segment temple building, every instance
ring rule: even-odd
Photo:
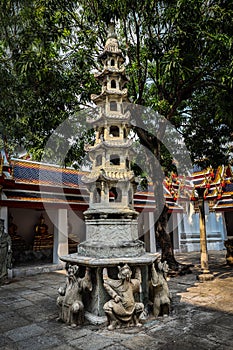
[[[146,252],[157,252],[160,247],[155,238],[153,213],[155,205],[152,183],[146,189],[142,189],[135,179],[130,163],[134,155],[132,142],[128,137],[130,126],[130,114],[124,108],[124,103],[128,102],[126,84],[128,80],[123,63],[124,59],[113,30],[108,37],[103,51],[100,56],[102,71],[95,76],[101,86],[101,94],[92,96],[93,102],[98,106],[98,117],[88,120],[97,135],[94,144],[87,147],[92,163],[91,172],[84,172],[69,168],[63,168],[53,165],[18,159],[7,159],[3,151],[0,157],[0,218],[5,220],[5,228],[11,236],[13,243],[13,254],[15,265],[34,262],[60,264],[60,257],[77,251],[77,245],[84,255],[88,253],[89,245],[83,245],[87,238],[94,241],[96,224],[101,228],[98,232],[100,242],[112,224],[116,220],[120,221],[124,237],[128,237],[129,241],[137,240],[134,231],[145,244]],[[200,251],[199,218],[195,185],[207,188],[204,193],[208,250],[224,250],[224,241],[233,235],[232,229],[233,225],[233,174],[231,166],[220,166],[215,172],[211,167],[199,172],[193,172],[187,180],[174,174],[164,179],[164,194],[170,217],[168,227],[175,251]],[[121,233],[118,226],[115,236],[116,243],[121,241]],[[139,249],[139,255],[141,247],[136,244],[134,249]]]
[[[13,240],[14,255],[18,261],[16,265],[23,263],[19,258],[21,252],[25,264],[29,264],[40,256],[40,263],[47,261],[57,264],[59,263],[59,256],[76,251],[78,244],[86,239],[86,227],[83,213],[88,210],[89,195],[85,185],[81,180],[84,175],[88,176],[88,172],[81,172],[74,169],[61,168],[56,166],[18,159],[12,159],[8,165],[2,156],[1,160],[0,173],[1,199],[0,204],[0,217],[5,220],[5,228],[10,234]],[[192,173],[187,186],[189,197],[182,195],[186,200],[185,205],[180,206],[177,197],[177,193],[181,195],[179,179],[175,176],[164,179],[164,196],[170,212],[169,229],[175,251],[199,251],[199,216],[197,208],[197,201],[193,193],[194,184],[201,184],[206,187],[205,207],[208,250],[224,250],[224,241],[229,237],[233,236],[232,230],[233,220],[233,197],[232,170],[230,166],[221,166],[214,172],[210,169]],[[134,208],[138,213],[138,224],[139,236],[145,243],[146,251],[156,252],[159,248],[154,235],[154,223],[153,219],[154,199],[152,187],[149,183],[147,190],[142,190],[139,185],[133,197]],[[38,253],[33,248],[36,235],[36,228],[42,217],[48,233],[53,236],[53,250],[49,246],[50,254],[44,251],[45,255]],[[113,207],[119,204],[110,190],[107,195],[109,201],[113,201]],[[46,180],[40,185],[39,173],[40,169],[46,173]],[[61,175],[62,183],[57,181],[57,174]],[[94,200],[93,206],[103,205]]]

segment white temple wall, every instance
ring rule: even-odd
[[[17,233],[22,236],[21,237],[25,239],[25,240],[28,244],[32,244],[33,242],[34,235],[35,231],[35,227],[39,222],[40,215],[43,214],[45,221],[45,222],[48,226],[48,231],[49,233],[53,233],[53,225],[50,219],[47,214],[44,210],[27,209],[21,208],[9,208],[8,211],[9,215],[11,214],[13,218],[13,223],[18,226],[17,227]]]
[[[15,208],[8,208],[8,216],[4,214],[6,209],[3,214],[3,208],[1,208],[0,216],[5,220],[5,227],[7,231],[7,220],[9,215],[11,214],[13,218],[13,222],[17,227],[17,233],[22,236],[28,244],[32,244],[34,236],[35,231],[35,227],[39,222],[40,215],[43,214],[45,221],[45,223],[48,227],[48,232],[52,234],[54,231],[54,224],[56,221],[56,214],[58,209],[37,210],[33,209]],[[79,243],[85,240],[85,224],[83,218],[83,213],[78,211],[69,210],[67,211],[68,221],[68,231],[69,237]]]
[[[169,223],[169,230],[172,234],[173,244],[175,251],[185,252],[200,251],[199,216],[199,214],[194,212],[194,210],[191,206],[186,214],[172,214]],[[41,210],[18,208],[10,208],[2,207],[0,210],[0,217],[5,220],[5,228],[7,232],[7,223],[10,213],[13,217],[13,222],[17,227],[17,233],[23,237],[28,244],[33,244],[35,225],[37,225],[41,214],[45,217],[45,222],[48,226],[48,233],[54,233],[54,223],[56,219],[57,209]],[[206,218],[206,228],[207,234],[208,250],[220,250],[225,249],[224,242],[227,236],[226,231],[226,226],[223,214],[220,212],[216,213],[207,211]],[[138,225],[139,233],[139,239],[145,240],[146,250],[152,252],[156,252],[156,244],[153,221],[153,213],[144,212],[139,215]],[[83,213],[80,211],[67,210],[68,234],[71,239],[78,243],[85,241],[86,237],[86,226],[84,220]]]
[[[154,216],[153,212],[146,212],[146,211],[140,213],[138,219],[138,231],[139,239],[144,241],[145,245],[145,248],[147,252],[152,252],[152,253],[156,252],[156,240],[154,228]]]
[[[194,208],[190,207],[187,213],[174,213],[172,214],[168,223],[168,227],[173,243],[174,250],[178,252],[185,252],[200,251],[200,243],[199,220],[199,214],[194,212]],[[221,250],[225,249],[224,245],[224,241],[227,237],[224,216],[221,212],[216,213],[206,211],[206,222],[207,244],[207,250]],[[153,221],[153,213],[146,212],[142,212],[139,216],[138,229],[139,227],[139,238],[143,239],[145,243],[147,252],[156,252],[156,245]]]
[[[5,232],[8,232],[8,208],[6,207],[0,207],[0,217],[3,221],[4,219],[4,228]]]
[[[83,213],[81,211],[77,211],[69,210],[68,213],[68,230],[69,238],[70,238],[76,242],[79,243],[85,241],[86,237],[86,225],[85,225]]]
[[[199,219],[199,213],[195,213],[192,207],[191,207],[188,213],[181,214],[177,214],[178,222],[179,249],[179,251],[183,252],[200,251],[200,242]],[[207,246],[207,250],[224,250],[224,242],[226,235],[226,229],[223,218],[223,214],[221,213],[210,212],[206,209],[206,216],[205,214],[206,224]],[[192,203],[189,205],[192,206]]]

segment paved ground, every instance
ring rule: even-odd
[[[196,277],[199,271],[199,253],[177,254],[178,261],[194,263],[193,273],[184,276],[172,277],[169,282],[170,289],[173,295],[172,312],[170,316],[165,318],[158,318],[152,321],[147,321],[141,329],[131,328],[127,330],[108,331],[104,326],[87,325],[74,329],[56,320],[58,314],[56,305],[57,289],[64,281],[64,271],[51,272],[27,277],[13,279],[11,283],[0,287],[0,349],[29,349],[86,350],[148,350],[156,349],[163,350],[205,350],[209,349],[228,350],[233,349],[233,268],[225,264],[225,252],[210,252],[210,267],[215,276],[215,280],[203,283],[197,282]]]

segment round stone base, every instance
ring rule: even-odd
[[[133,266],[138,265],[142,266],[145,265],[150,265],[158,259],[160,258],[160,253],[149,253],[147,252],[141,256],[135,257],[128,257],[106,258],[97,258],[89,256],[89,257],[79,255],[78,253],[75,253],[60,257],[60,260],[66,263],[69,263],[73,265],[86,266],[93,268],[96,267],[109,267],[116,266],[120,264],[128,264]]]

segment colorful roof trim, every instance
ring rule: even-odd
[[[89,174],[89,172],[83,172],[70,168],[63,168],[53,165],[40,163],[24,160],[16,160],[14,159],[6,166],[2,164],[0,175],[0,179],[6,197],[6,201],[15,202],[65,203],[72,204],[88,205],[89,197],[86,187],[82,181],[82,177]],[[183,211],[179,201],[186,202],[190,200],[197,200],[195,188],[200,187],[205,187],[204,199],[214,202],[213,209],[218,210],[233,210],[233,172],[231,166],[220,166],[215,173],[211,167],[202,171],[196,172],[186,178],[178,176],[174,173],[164,179],[164,196],[167,204],[170,210]],[[138,186],[137,191],[134,197],[134,206],[137,211],[147,210],[153,210],[155,207],[153,188],[153,184],[149,183],[146,190]],[[44,187],[52,188],[48,191],[41,190]],[[35,185],[35,190],[29,187]],[[38,186],[41,186],[40,190]]]
[[[81,178],[84,173],[78,171],[74,169],[57,167],[53,165],[47,165],[45,164],[26,161],[19,161],[15,160],[17,161],[12,161],[13,171],[13,178],[16,182],[27,183],[52,186],[69,187],[78,188],[81,182]]]

